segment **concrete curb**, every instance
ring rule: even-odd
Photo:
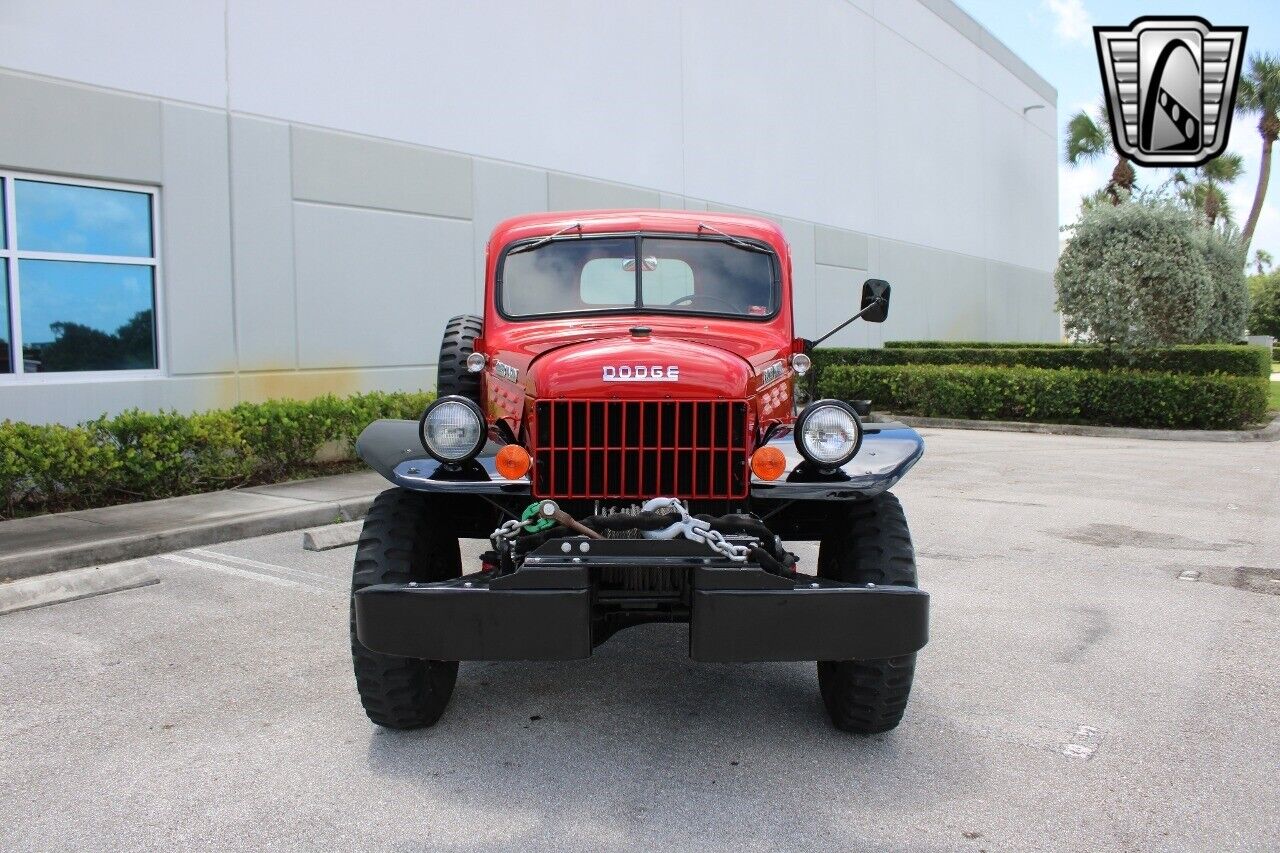
[[[373,500],[373,496],[349,501],[286,507],[231,519],[182,525],[158,532],[124,536],[92,543],[48,548],[0,559],[0,574],[17,579],[70,569],[128,560],[227,541],[279,533],[332,523],[336,517],[346,521],[364,518]],[[7,566],[14,556],[22,558],[22,565]]]
[[[358,542],[362,526],[362,522],[352,522],[341,524],[332,524],[303,532],[303,549],[310,551],[324,551],[352,545]]]
[[[1248,430],[1182,430],[1112,427],[1081,425],[951,419],[893,415],[884,412],[884,417],[896,419],[912,427],[980,430],[1135,439],[1234,443],[1245,442],[1268,442],[1280,440],[1280,414],[1264,427]]]
[[[0,615],[151,585],[160,581],[146,560],[135,560],[107,566],[84,568],[22,579],[0,584]]]
[[[40,516],[50,522],[50,528],[34,535],[27,535],[17,547],[0,548],[0,581],[17,580],[90,566],[98,566],[239,539],[333,525],[335,520],[352,521],[366,516],[377,492],[347,495],[337,500],[278,500],[218,517],[175,519],[173,524],[140,526],[142,532],[130,533],[127,524],[97,532],[90,516],[100,510],[88,510],[69,515],[81,516],[75,535],[68,535],[58,528],[59,516]],[[0,544],[4,543],[5,525],[22,524],[24,520],[0,522]],[[186,498],[168,498],[168,502],[200,499],[205,496],[197,495]],[[145,511],[146,503],[127,505]],[[113,512],[123,507],[108,507]]]

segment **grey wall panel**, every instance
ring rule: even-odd
[[[289,129],[285,124],[234,115],[231,120],[231,184],[232,188],[235,302],[239,367],[246,370],[296,368],[296,321]]]
[[[681,195],[672,193],[662,192],[659,195],[659,206],[664,209],[672,209],[679,210],[686,209],[686,199]]]
[[[868,269],[868,236],[856,232],[819,225],[815,229],[817,263],[856,269]]]
[[[472,217],[472,158],[417,146],[311,128],[294,126],[292,130],[293,193],[296,199],[461,218]]]
[[[927,277],[921,284],[931,296],[928,303],[929,319],[929,334],[931,338],[960,340],[979,340],[986,337],[986,262],[982,259],[934,250],[918,249],[925,254]]]
[[[890,314],[882,329],[883,340],[910,340],[930,338],[929,317],[930,301],[935,291],[930,285],[927,257],[919,247],[893,240],[879,239],[878,244],[879,264],[871,272],[872,276],[888,280],[892,287]]]
[[[1046,310],[1046,306],[1052,306],[1056,293],[1052,283],[1052,274],[1018,267],[1019,287],[1019,318],[1018,335],[1020,340],[1057,340],[1060,335],[1057,315],[1051,310]]]
[[[988,318],[988,327],[985,339],[994,340],[1057,341],[1061,339],[1060,318],[1053,308],[1055,292],[1051,273],[995,262],[988,262],[987,269],[988,291],[985,312]]]
[[[127,409],[138,408],[145,410],[173,409],[185,413],[231,407],[238,401],[234,377],[229,374],[224,376],[188,377],[89,382],[21,384],[0,388],[0,403],[6,416],[30,423],[50,423],[75,424],[104,414],[113,415]]]
[[[759,211],[752,209],[715,202],[706,202],[705,209],[712,212],[733,213],[737,213],[753,215],[767,215]]]
[[[660,192],[554,172],[548,175],[548,202],[550,210],[578,210],[633,207],[656,208],[660,206]]]
[[[1006,341],[1018,339],[1019,327],[1018,320],[1019,308],[1017,289],[1017,282],[1014,277],[1016,269],[1009,265],[988,261],[986,268],[986,301],[987,331],[992,341]]]
[[[879,258],[872,271],[874,275],[889,280],[893,288],[890,316],[884,327],[884,340],[945,339],[960,340],[1003,339],[998,329],[1009,327],[1010,334],[1018,323],[992,310],[993,300],[999,305],[1002,282],[1010,277],[1009,271],[1022,269],[1000,264],[1005,272],[993,273],[987,260],[888,240],[876,241]]]
[[[819,295],[815,265],[814,228],[812,223],[788,219],[777,219],[778,223],[783,230],[791,250],[793,273],[793,323],[796,336],[813,337],[820,333],[818,326],[818,306],[820,298],[825,300],[825,295]]]
[[[114,180],[159,183],[162,171],[160,103],[154,100],[36,79],[0,72],[0,166]]]
[[[824,334],[859,310],[862,283],[868,276],[866,271],[818,264],[816,268],[817,289],[821,296],[820,327],[815,334]],[[857,320],[823,343],[821,347],[869,347],[879,345],[881,338],[879,325]],[[896,292],[892,295],[896,300]]]
[[[1051,104],[1057,104],[1057,90],[1037,73],[1025,62],[951,0],[918,0],[921,4],[932,11],[993,58],[1016,77],[1045,98]]]
[[[270,371],[239,374],[236,382],[240,398],[249,403],[283,398],[309,399],[326,394],[342,396],[378,390],[385,391],[413,391],[434,389],[436,377],[435,367],[416,366],[405,368],[314,370],[296,371]]]
[[[230,247],[230,224],[226,113],[165,103],[162,114],[164,170],[161,200],[163,249],[161,275],[165,320],[160,329],[168,349],[168,368],[172,374],[225,372],[236,369]]]
[[[493,228],[502,220],[515,215],[547,210],[547,175],[545,171],[478,159],[473,166],[474,190],[474,267],[472,312],[482,313],[486,246]]]
[[[405,366],[435,364],[443,319],[472,310],[472,290],[455,283],[467,281],[474,273],[472,223],[395,213],[296,202],[294,212],[300,367],[307,368]]]

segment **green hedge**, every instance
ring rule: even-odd
[[[1006,347],[948,347],[864,349],[838,348],[814,350],[814,361],[820,367],[834,364],[865,365],[954,364],[1107,370],[1126,369],[1199,375],[1218,373],[1240,376],[1268,376],[1270,372],[1270,354],[1265,347],[1230,345],[1189,345],[1175,347],[1138,350],[1123,356],[1115,351],[1096,346]]]
[[[430,392],[384,393],[377,392],[342,398],[326,396],[304,402],[285,400],[241,404],[233,408],[191,415],[133,410],[111,417],[104,416],[72,427],[0,421],[0,516],[85,508],[135,500],[146,500],[284,480],[317,471],[316,455],[321,446],[335,441],[349,450],[364,427],[377,418],[417,418],[433,396]]]
[[[1267,381],[1259,378],[1216,375],[1198,376],[1118,371],[1111,372],[1023,367],[983,367],[950,365],[856,366],[834,365],[823,371],[819,380],[819,395],[848,399],[871,399],[874,405],[897,413],[936,417],[1169,428],[1238,429],[1264,421],[1267,411]]]

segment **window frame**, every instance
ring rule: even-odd
[[[494,285],[494,307],[499,317],[508,322],[517,323],[572,318],[608,316],[645,315],[668,317],[690,317],[759,323],[766,323],[777,319],[782,310],[783,293],[782,289],[783,273],[781,260],[774,248],[765,241],[749,237],[706,235],[683,232],[639,231],[593,232],[547,237],[534,236],[512,240],[501,248],[495,268]],[[772,312],[767,315],[736,315],[719,312],[671,311],[653,307],[629,307],[520,315],[508,314],[503,301],[503,293],[506,259],[512,251],[525,244],[568,242],[604,238],[630,238],[635,240],[635,257],[642,257],[644,239],[665,239],[732,244],[736,240],[756,246],[768,256],[771,264],[771,285],[776,303]],[[638,263],[636,273],[636,299],[638,304],[642,291],[642,263]]]
[[[14,371],[0,374],[0,386],[121,381],[164,377],[167,369],[166,349],[162,332],[163,290],[161,283],[160,187],[154,185],[134,184],[0,169],[0,180],[3,184],[2,206],[5,237],[0,253],[0,265],[7,267],[10,346]],[[156,368],[96,371],[25,372],[25,359],[22,352],[22,343],[19,265],[21,260],[62,261],[142,266],[152,267],[153,313],[153,331],[155,338]],[[150,257],[103,255],[21,250],[17,246],[16,182],[22,180],[139,193],[149,195],[152,253]]]

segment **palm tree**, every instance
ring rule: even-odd
[[[1253,263],[1257,270],[1257,274],[1261,276],[1273,265],[1273,256],[1265,250],[1259,249],[1254,254]]]
[[[1105,102],[1099,106],[1096,116],[1090,116],[1087,111],[1081,110],[1071,117],[1066,127],[1065,161],[1073,166],[1107,157],[1115,156],[1117,161],[1104,191],[1112,204],[1118,204],[1132,192],[1136,177],[1134,169],[1127,159],[1119,155],[1113,143],[1107,109]]]
[[[1242,241],[1247,251],[1256,228],[1262,209],[1269,181],[1273,145],[1280,135],[1280,59],[1269,53],[1251,56],[1248,72],[1241,76],[1237,101],[1237,110],[1242,113],[1259,116],[1258,129],[1263,141],[1259,178],[1252,206],[1242,234]]]
[[[1178,194],[1192,209],[1202,214],[1210,227],[1214,227],[1220,220],[1225,227],[1235,223],[1224,186],[1234,183],[1244,172],[1243,159],[1239,154],[1226,153],[1195,169],[1195,181],[1189,180],[1183,172],[1174,173],[1174,182],[1183,185]]]

